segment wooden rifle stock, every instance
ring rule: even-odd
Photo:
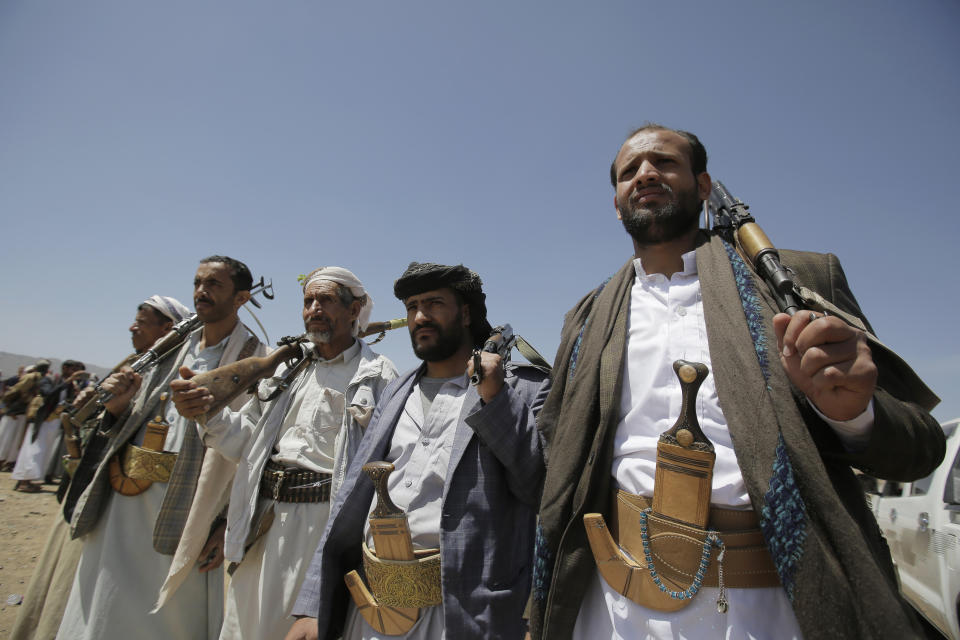
[[[219,412],[242,392],[253,387],[260,380],[272,375],[281,363],[299,358],[300,362],[292,368],[298,371],[308,363],[302,344],[303,338],[281,340],[279,348],[264,357],[249,357],[210,371],[196,375],[192,380],[199,387],[205,387],[214,397],[214,402],[207,411],[195,419],[202,426],[209,417]],[[372,323],[358,336],[362,337],[406,326],[406,318],[401,318],[383,322]],[[286,382],[292,377],[289,373]]]
[[[259,357],[255,356],[246,358],[210,371],[198,374],[191,379],[199,387],[205,387],[214,397],[214,401],[209,409],[202,415],[196,418],[197,423],[204,424],[209,417],[219,412],[242,392],[253,387],[258,381],[272,375],[281,362],[298,358],[304,359],[304,350],[299,340],[286,342],[267,356]]]
[[[794,284],[790,272],[781,265],[779,258],[779,252],[749,212],[749,206],[733,196],[720,181],[713,181],[709,203],[715,210],[719,218],[723,219],[724,223],[716,228],[729,228],[737,245],[766,283],[780,310],[792,316],[799,310],[800,303],[794,292]]]

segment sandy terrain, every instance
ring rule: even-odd
[[[20,606],[7,604],[8,597],[15,594],[22,596],[26,589],[38,556],[46,540],[50,526],[58,515],[58,504],[55,498],[56,485],[44,485],[42,493],[30,494],[12,491],[15,481],[10,478],[10,472],[0,473],[0,638],[7,638]]]

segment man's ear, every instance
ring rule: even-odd
[[[234,298],[234,303],[235,309],[238,309],[244,304],[250,300],[251,296],[250,292],[246,290],[236,291]]]
[[[615,209],[617,213],[617,219],[622,221],[622,215],[619,209],[619,208],[616,195],[614,195],[614,203]]]
[[[709,174],[705,171],[696,176],[698,191],[698,195],[701,200],[707,200],[710,196],[712,188],[712,180]]]

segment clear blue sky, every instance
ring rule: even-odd
[[[272,339],[302,331],[297,275],[328,263],[350,267],[366,282],[376,302],[375,319],[402,315],[391,284],[410,260],[464,263],[483,275],[493,324],[509,322],[552,360],[564,311],[628,259],[632,246],[615,217],[606,170],[626,131],[648,120],[695,131],[710,151],[710,172],[747,203],[778,246],[838,253],[859,301],[882,339],[900,352],[945,401],[933,414],[942,420],[960,415],[957,274],[956,151],[960,142],[960,5],[951,0],[904,2],[482,2],[256,2],[0,1],[0,212],[2,219],[0,350],[83,360],[110,367],[130,351],[127,329],[139,301],[156,292],[189,302],[197,259],[216,252],[235,256],[275,282],[278,297],[259,314]],[[381,346],[403,369],[415,364],[406,335],[395,331]]]

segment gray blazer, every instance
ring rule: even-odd
[[[446,638],[522,638],[526,627],[522,615],[529,595],[533,552],[535,518],[544,476],[543,447],[534,419],[548,393],[547,375],[529,366],[508,366],[504,389],[488,404],[482,405],[475,388],[468,389],[456,428],[444,490],[441,519],[442,587]],[[374,494],[373,484],[362,471],[363,464],[384,459],[406,401],[424,366],[400,376],[386,388],[335,501],[324,535],[303,584],[292,614],[317,617],[320,638],[336,638],[343,630],[349,597],[343,576],[354,568],[362,571],[360,551],[364,526]]]

